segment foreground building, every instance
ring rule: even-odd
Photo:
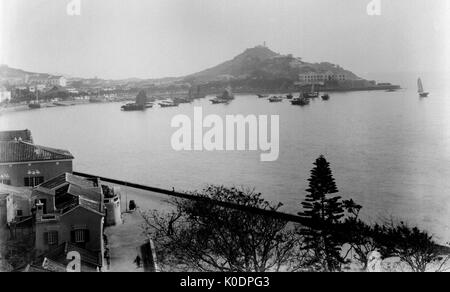
[[[0,183],[20,187],[34,187],[62,173],[68,172],[72,172],[72,162],[74,158],[69,151],[42,146],[34,144],[30,130],[24,130],[22,131],[8,131],[0,132]]]
[[[35,203],[36,214],[35,239],[35,249],[39,255],[55,248],[63,243],[70,243],[79,247],[101,255],[103,254],[103,229],[105,212],[103,191],[99,179],[87,179],[75,176],[69,173],[64,173],[40,185],[33,190],[32,197]]]

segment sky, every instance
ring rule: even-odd
[[[415,71],[448,71],[450,67],[450,0],[374,0],[381,3],[381,16],[368,16],[366,7],[371,0],[148,0],[81,0],[81,15],[71,16],[66,13],[66,6],[73,0],[0,0],[0,63],[34,72],[55,73],[87,78],[94,77],[113,79],[132,78],[157,78],[171,76],[182,76],[208,68],[230,59],[246,49],[266,42],[269,48],[281,54],[292,54],[309,62],[327,61],[338,64],[362,76],[373,73]]]

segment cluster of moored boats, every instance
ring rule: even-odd
[[[330,99],[330,95],[328,94],[324,94],[320,96],[320,93],[314,90],[314,86],[313,84],[310,92],[301,92],[298,97],[294,97],[294,95],[293,94],[289,94],[285,96],[271,96],[260,94],[256,95],[260,98],[268,98],[269,102],[274,103],[278,102],[282,102],[284,98],[285,99],[290,100],[291,104],[293,105],[297,105],[304,106],[309,104],[311,99],[318,98],[319,96],[323,99],[322,100],[326,101]]]
[[[145,94],[141,96],[141,92],[136,98],[136,102],[124,104],[121,108],[124,111],[142,111],[148,108],[153,108],[157,103],[161,108],[172,107],[176,107],[183,103],[188,103],[192,102],[192,98],[188,97],[178,97],[170,100],[166,100],[155,102],[148,102]],[[330,100],[330,95],[326,93],[322,95],[318,92],[314,90],[314,84],[311,84],[311,92],[301,92],[297,98],[292,93],[285,96],[272,96],[261,94],[256,94],[260,98],[268,98],[269,102],[273,103],[282,102],[284,98],[290,100],[292,105],[297,105],[304,106],[309,104],[311,99],[318,98],[319,96],[325,101]],[[227,104],[235,98],[229,86],[223,93],[210,100],[212,104]],[[418,78],[417,84],[418,88],[418,93],[421,98],[429,97],[429,92],[425,92],[421,78]],[[29,102],[28,106],[31,109],[37,109],[41,108],[41,104],[39,100],[38,91],[36,91],[36,99]],[[54,106],[66,106],[66,104],[54,102]],[[91,98],[89,102],[97,102],[97,98]],[[386,91],[391,92],[397,91],[394,89],[389,89]]]
[[[148,108],[151,108],[158,104],[161,108],[174,107],[176,107],[183,103],[190,103],[192,100],[188,98],[177,97],[170,100],[164,100],[156,102],[153,102],[141,101],[137,99],[136,98],[136,102],[124,104],[121,108],[124,111],[142,111]]]

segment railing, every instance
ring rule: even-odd
[[[114,184],[146,191],[153,192],[166,195],[173,197],[208,203],[227,208],[248,212],[253,214],[265,216],[286,221],[301,223],[305,223],[302,217],[291,214],[263,209],[247,206],[245,206],[233,203],[220,201],[207,198],[179,192],[172,191],[168,190],[134,183],[125,181],[93,175],[79,172],[73,172],[73,174],[79,176],[87,178],[99,178],[101,181]]]

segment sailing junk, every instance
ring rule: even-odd
[[[428,97],[429,93],[424,91],[422,81],[420,77],[418,80],[418,92],[420,97]]]
[[[305,92],[303,93],[303,97],[308,98],[315,98],[319,97],[319,93],[315,91],[315,86],[313,83],[311,86],[311,92]]]
[[[224,92],[220,95],[216,96],[216,98],[210,100],[213,104],[226,103],[227,103],[234,99],[234,96],[231,90],[232,89],[228,87],[228,88],[224,90]]]
[[[140,91],[136,97],[136,102],[134,103],[129,103],[125,105],[124,105],[120,108],[124,111],[142,111],[146,109],[147,107],[147,97],[145,91]]]

